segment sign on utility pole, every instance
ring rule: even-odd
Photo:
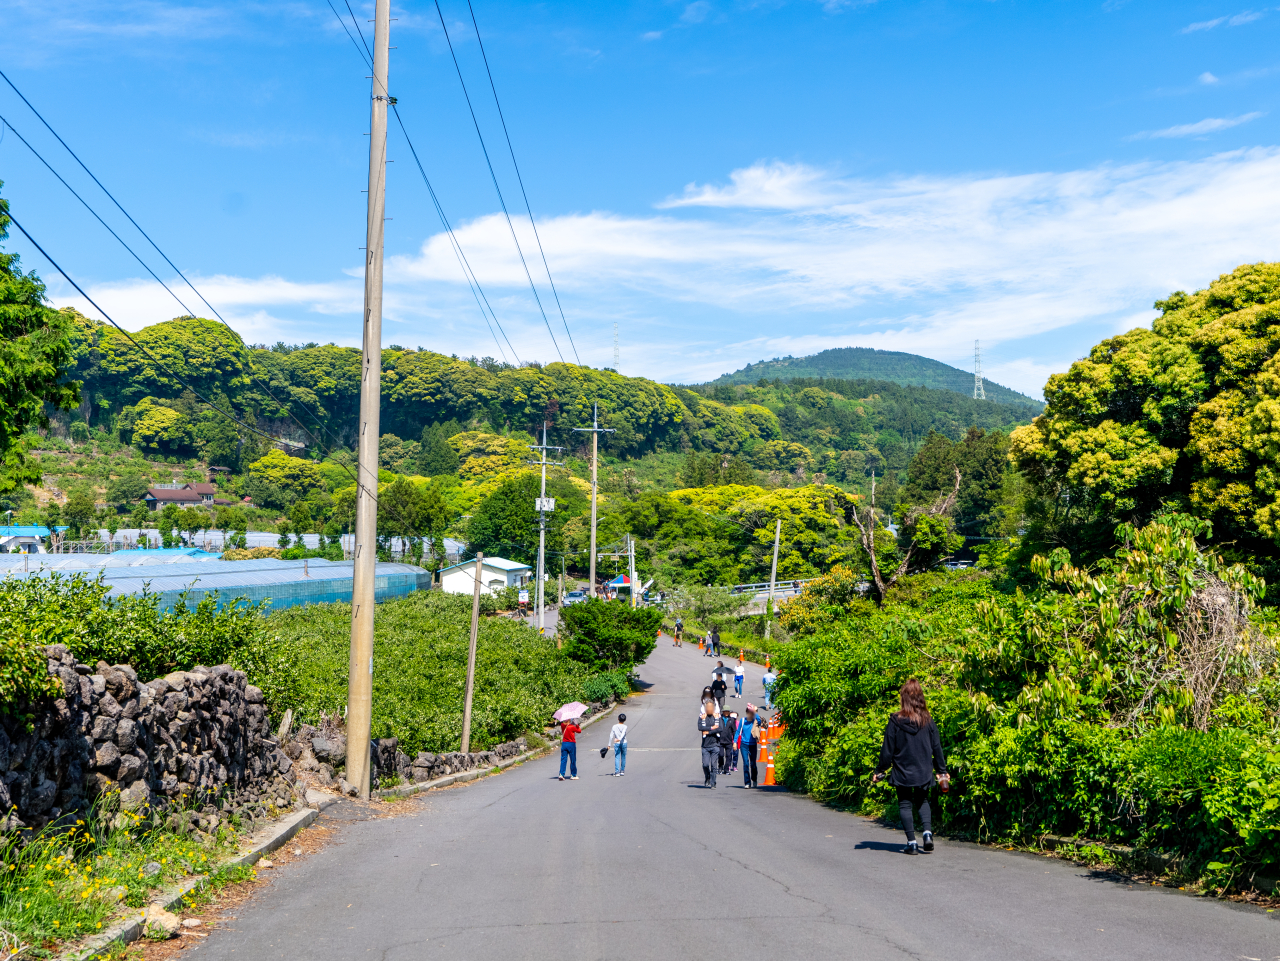
[[[545,628],[545,550],[546,516],[556,508],[554,498],[546,498],[546,466],[563,466],[563,462],[548,462],[545,455],[548,450],[561,451],[565,448],[546,445],[547,424],[544,420],[541,445],[528,445],[530,449],[541,451],[540,461],[527,463],[541,467],[541,493],[534,503],[539,515],[539,548],[538,553],[536,595],[535,601],[538,613],[538,624],[540,635]],[[561,644],[557,631],[557,647]]]
[[[363,334],[358,446],[357,491],[347,717],[347,747],[346,778],[367,801],[370,791],[370,743],[372,694],[380,413],[380,342],[381,338],[387,118],[390,0],[376,0],[371,112]]]
[[[597,588],[596,576],[597,510],[597,485],[598,441],[599,433],[614,432],[614,429],[603,429],[598,427],[598,402],[593,407],[593,427],[589,429],[585,428],[574,428],[575,432],[592,432],[591,479],[591,513],[590,536],[589,585],[589,597],[595,597]]]

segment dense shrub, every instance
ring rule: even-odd
[[[419,591],[406,598],[379,604],[376,614],[372,736],[396,736],[406,752],[457,750],[460,743],[472,597]],[[477,654],[471,740],[473,751],[543,728],[557,708],[571,700],[597,700],[611,681],[556,649],[555,642],[521,623],[501,617],[481,620]],[[341,714],[346,706],[351,609],[346,603],[290,608],[267,617],[272,632],[296,643],[301,651],[296,665],[302,692],[297,716],[315,724],[322,713]]]
[[[584,601],[566,608],[561,613],[560,630],[563,635],[565,653],[570,657],[600,671],[629,668],[644,661],[654,649],[658,630],[663,618],[662,612],[655,608],[633,608],[622,602],[589,598]]]
[[[1093,571],[1080,571],[1061,553],[1036,563],[1041,582],[1030,592],[1002,592],[995,579],[979,572],[937,573],[908,578],[880,611],[848,590],[853,578],[834,575],[798,604],[790,623],[802,633],[776,656],[782,672],[777,696],[789,731],[778,764],[786,783],[826,800],[878,812],[889,799],[889,788],[869,784],[885,724],[904,680],[914,675],[924,683],[959,789],[939,799],[944,829],[987,839],[1028,841],[1050,832],[1168,850],[1185,856],[1190,869],[1228,877],[1275,872],[1280,826],[1280,752],[1276,733],[1280,688],[1272,644],[1249,613],[1260,584],[1197,547],[1195,536],[1204,528],[1187,518],[1172,516],[1139,531],[1125,530],[1128,545]]]
[[[212,592],[190,607],[180,602],[171,611],[160,611],[158,595],[148,593],[108,597],[109,586],[78,574],[68,578],[55,573],[50,576],[0,580],[0,697],[6,705],[29,700],[53,690],[45,668],[43,645],[64,643],[81,662],[130,663],[144,680],[200,665],[227,663],[248,672],[250,682],[263,689],[274,712],[292,705],[298,695],[292,665],[296,658],[288,641],[271,635],[257,605],[234,603],[220,607],[217,592]]]

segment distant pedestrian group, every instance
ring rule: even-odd
[[[758,786],[757,754],[759,728],[764,725],[754,705],[749,703],[741,718],[736,711],[724,712],[722,708],[724,683],[721,675],[717,674],[715,682],[704,689],[698,727],[701,737],[701,753],[705,788],[716,789],[718,775],[735,773],[741,758],[745,789]],[[718,682],[721,693],[718,698],[715,692]]]

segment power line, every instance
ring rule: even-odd
[[[511,350],[513,355],[519,364],[518,354],[505,332],[474,273],[446,216],[421,162],[396,105],[392,103],[392,109],[423,179],[437,213],[450,238],[452,246],[483,315],[505,361],[505,353],[483,308],[488,307],[488,311]],[[483,298],[484,306],[480,306],[480,298]]]
[[[35,156],[91,214],[177,302],[187,314],[193,313],[182,300],[116,232],[105,222],[89,204],[16,129],[0,114],[0,125],[13,131],[18,138]]]
[[[495,323],[519,365],[519,356],[505,332],[467,259],[432,186],[396,106],[392,101],[392,108],[423,179],[435,208],[450,238],[451,244],[483,317],[505,362],[506,353],[493,329]],[[355,38],[331,0],[327,0],[328,4],[367,67],[373,69],[368,55],[368,46],[348,1],[346,4],[353,23],[360,37],[360,42]]]
[[[84,291],[30,234],[13,215],[11,209],[6,212],[6,216],[22,233],[26,238],[83,298],[90,304],[111,324],[123,334],[132,344],[181,385],[209,407],[243,428],[275,442],[277,438],[251,425],[245,423],[204,396],[136,340]]]
[[[216,316],[219,322],[238,339],[240,338],[220,314],[137,223],[48,122],[4,73],[0,70],[0,75],[42,123],[124,215],[187,285]],[[183,302],[141,259],[102,219],[33,148],[26,144],[33,152],[109,231],[149,272],[172,295],[188,314],[192,313]],[[278,408],[286,411],[288,416],[314,441],[319,441],[316,435],[292,413],[291,408],[283,404],[271,391],[269,387],[261,382],[253,372],[252,360],[247,358],[246,368],[251,379],[264,390]],[[335,437],[323,423],[322,419],[301,402],[297,404],[331,437]],[[27,143],[6,120],[6,126]],[[322,450],[325,445],[319,444]]]
[[[473,122],[496,192],[520,259],[538,307],[558,355],[563,363],[563,357],[538,294],[521,247],[516,234],[477,119],[443,16],[438,0],[434,0],[438,15]]]
[[[494,81],[478,26],[471,0],[467,0],[468,6],[476,36],[498,112],[504,134],[530,221],[553,295],[577,362],[581,364],[562,306],[559,299],[532,212],[531,207],[515,155],[514,150],[499,100]]]

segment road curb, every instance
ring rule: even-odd
[[[221,863],[217,868],[254,864],[266,854],[277,849],[318,818],[320,811],[311,807],[293,812],[257,831],[248,839],[249,849],[239,855]],[[87,941],[57,956],[57,961],[86,961],[93,958],[113,942],[130,943],[142,936],[145,907],[133,910],[124,918]],[[170,910],[181,906],[185,898],[205,883],[209,875],[202,875],[185,881],[154,896],[148,903]],[[337,798],[322,804],[321,811],[336,802]]]
[[[370,797],[380,799],[392,799],[405,798],[432,790],[477,779],[486,775],[493,774],[542,754],[551,752],[553,747],[532,750],[489,767],[474,769],[445,776],[427,781],[372,791]],[[588,719],[580,725],[584,729],[604,718],[612,715],[623,702],[615,702],[611,707]]]

